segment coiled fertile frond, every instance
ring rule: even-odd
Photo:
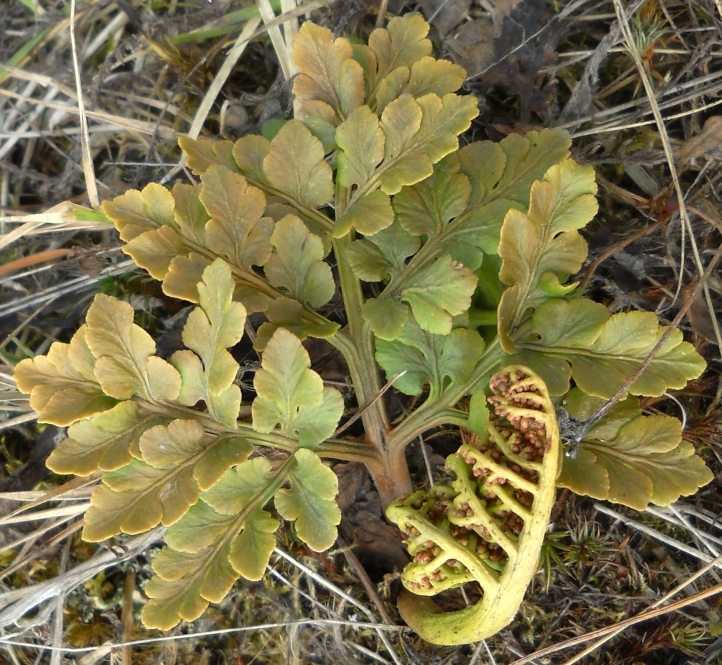
[[[425,639],[437,644],[454,645],[480,640],[500,630],[512,620],[537,569],[538,556],[555,496],[555,483],[561,460],[560,438],[554,409],[543,381],[530,370],[521,366],[511,366],[491,377],[489,403],[492,408],[486,434],[476,445],[464,444],[446,460],[446,469],[457,477],[449,486],[437,486],[393,503],[387,510],[388,518],[397,523],[405,535],[413,560],[402,573],[403,585],[417,596],[404,594],[398,603],[403,619]],[[476,605],[458,611],[444,612],[431,600],[417,595],[431,596],[473,581],[479,582],[484,596]]]

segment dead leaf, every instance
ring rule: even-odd
[[[425,17],[439,32],[442,37],[445,37],[453,28],[459,24],[467,13],[471,4],[470,0],[420,0],[418,4],[422,9]]]
[[[445,42],[452,52],[456,63],[465,68],[470,75],[483,71],[493,63],[495,51],[493,40],[493,26],[490,19],[480,18],[466,23],[454,34],[448,36]]]
[[[714,160],[722,160],[722,116],[713,116],[706,121],[700,134],[687,140],[680,148],[677,155],[680,166],[689,164],[695,160],[704,157]]]
[[[499,86],[509,93],[518,95],[521,103],[520,121],[529,122],[531,113],[535,113],[545,120],[550,120],[555,98],[555,79],[548,80],[539,72],[557,61],[556,49],[564,27],[561,22],[552,20],[544,3],[539,0],[508,0],[497,5],[497,11],[494,17],[494,43],[495,65],[481,77],[485,84]]]
[[[712,344],[717,344],[717,337],[710,313],[710,309],[704,296],[701,292],[692,304],[687,313],[687,319],[693,331],[708,342]],[[711,290],[719,294],[722,290],[722,281],[717,275],[712,275],[708,281],[708,285]],[[686,286],[683,293],[685,299],[688,298],[696,286],[696,281]],[[719,308],[715,306],[715,316],[720,321]]]
[[[532,112],[547,121],[551,118],[555,97],[555,83],[540,72],[556,62],[557,56],[555,50],[565,26],[549,14],[547,6],[540,0],[497,0],[494,17],[481,16],[465,22],[457,29],[453,29],[468,13],[470,2],[466,0],[422,0],[420,4],[426,17],[440,32],[456,63],[464,67],[468,73],[468,79],[477,79],[487,86],[498,86],[508,94],[519,96],[521,104],[520,120],[522,124],[529,122]]]

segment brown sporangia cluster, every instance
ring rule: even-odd
[[[409,498],[410,507],[424,515],[429,522],[440,529],[447,532],[453,527],[449,520],[449,511],[453,509],[452,502],[455,494],[451,488],[446,486],[435,486],[427,492],[417,492]],[[465,570],[461,564],[453,560],[447,560],[444,564],[430,570],[412,585],[419,589],[432,589],[436,584],[445,582],[448,578],[448,573],[453,572],[457,573]],[[430,538],[418,544],[413,554],[413,562],[422,565],[429,564],[442,553],[441,547]],[[410,542],[421,537],[421,532],[411,524],[406,524],[403,533],[405,541]],[[444,570],[448,565],[455,570]]]
[[[472,475],[479,483],[478,496],[484,500],[486,511],[494,517],[502,531],[519,535],[524,523],[522,513],[533,506],[534,492],[517,485],[537,484],[539,473],[527,463],[540,463],[551,444],[544,416],[543,397],[537,385],[517,367],[510,373],[499,374],[492,379],[490,386],[493,394],[487,399],[492,408],[488,439],[472,447],[462,447],[459,453],[472,468]],[[507,502],[502,501],[495,486],[511,486],[511,492],[506,492]],[[510,509],[509,498],[520,504],[519,509]],[[470,512],[468,504],[463,504],[459,507]],[[494,463],[485,467],[484,460]],[[474,447],[483,455],[475,454]]]
[[[490,385],[493,395],[487,399],[494,408],[493,420],[497,430],[509,443],[511,451],[515,454],[523,454],[525,459],[529,461],[540,460],[551,444],[544,418],[537,417],[528,411],[543,412],[542,396],[538,386],[517,367],[512,378],[508,373],[495,376]]]
[[[468,551],[495,569],[501,569],[509,557],[508,549],[515,547],[534,502],[539,475],[538,468],[551,444],[544,407],[545,397],[534,380],[520,368],[513,369],[495,376],[490,383],[492,394],[487,400],[491,408],[487,435],[461,447],[446,465],[458,478],[451,487],[438,485],[424,492],[418,492],[407,499],[407,505],[440,531],[447,532]],[[406,523],[403,534],[411,546],[413,562],[424,569],[419,576],[407,581],[410,586],[420,589],[438,589],[440,582],[447,588],[467,582],[468,570],[460,561],[443,557],[443,547],[427,534],[423,535],[412,523]],[[446,582],[452,573],[459,577],[457,583]],[[499,533],[509,540],[500,542]],[[464,488],[472,489],[473,497]]]

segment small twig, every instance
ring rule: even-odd
[[[651,110],[655,120],[677,198],[681,220],[680,257],[680,265],[684,267],[686,238],[688,233],[694,261],[699,274],[703,274],[703,267],[700,253],[694,236],[682,186],[679,179],[678,170],[675,165],[674,154],[663,117],[656,96],[656,92],[650,78],[648,65],[643,59],[636,45],[629,17],[635,14],[639,5],[626,8],[620,0],[613,1],[618,21],[631,56],[634,62],[648,98]],[[682,286],[682,275],[681,270],[675,298],[680,294]],[[709,299],[709,294],[705,290],[705,294]]]
[[[641,616],[659,607],[668,600],[714,567],[719,565],[722,560],[722,556],[718,556],[711,560],[703,567],[693,575],[666,594],[652,605]],[[598,648],[624,630],[620,627],[619,629],[603,637],[591,645],[575,656],[565,662],[564,665],[572,665],[591,653]],[[628,523],[626,518],[608,509],[600,504],[595,504],[596,509],[600,509],[604,508],[604,511]],[[636,528],[638,523],[634,523]],[[661,609],[671,609],[669,607]],[[703,556],[700,551],[699,555]]]
[[[382,28],[384,23],[387,11],[388,5],[388,0],[381,0],[376,22],[375,27],[378,28]]]
[[[356,599],[307,567],[279,548],[275,548],[274,553],[289,562],[314,580],[320,585],[326,588],[338,596],[344,599],[352,605],[356,607],[366,615],[371,623],[375,619],[370,610]],[[380,629],[382,625],[377,623],[376,631],[379,638],[386,648],[396,665],[402,665],[398,659],[398,657],[388,640],[386,635]]]
[[[20,258],[0,266],[0,275],[2,275],[18,271],[37,264],[55,260],[66,256],[72,251],[72,249],[57,249],[47,250]]]
[[[423,435],[419,435],[418,439],[419,439],[422,454],[429,481],[430,486],[433,487],[434,485],[434,481],[430,461],[426,449],[426,445],[424,440]]]
[[[0,643],[26,632],[33,627],[42,625],[47,621],[55,606],[52,602],[48,602],[62,594],[66,594],[111,565],[116,565],[135,556],[149,546],[160,541],[165,531],[165,527],[157,527],[149,531],[126,541],[123,553],[119,555],[111,551],[99,551],[90,559],[73,568],[60,577],[37,583],[23,589],[22,597],[3,604],[3,596],[8,597],[13,592],[5,592],[0,597],[0,604],[3,608],[0,612],[0,628],[6,628],[19,622],[26,616],[20,634],[0,637]],[[40,610],[29,619],[26,614],[42,606]]]
[[[287,628],[297,626],[311,626],[319,630],[328,630],[329,626],[339,625],[357,631],[375,630],[381,632],[398,634],[410,630],[404,626],[386,626],[382,624],[357,621],[339,620],[302,619],[298,620],[260,624],[255,626],[245,626],[192,633],[183,633],[154,638],[139,639],[124,643],[115,643],[100,647],[61,647],[60,651],[65,654],[78,654],[94,652],[104,649],[106,654],[113,650],[126,644],[133,646],[175,642],[222,635],[238,634],[242,635],[253,632],[260,632],[278,628]],[[0,635],[0,645],[18,646],[48,653],[58,650],[52,646],[35,642],[19,641],[20,633],[12,635]]]
[[[657,228],[661,223],[661,219],[647,226],[646,226],[630,236],[608,248],[603,252],[590,264],[582,281],[580,287],[581,290],[585,290],[590,280],[597,269],[602,263],[615,254],[634,242],[650,233]]]
[[[365,569],[354,552],[350,549],[344,547],[343,553],[350,567],[357,576],[364,587],[371,600],[374,604],[382,618],[383,622],[388,625],[395,625],[388,614],[384,605],[375,587],[369,577]]]
[[[60,647],[63,642],[63,633],[64,615],[63,611],[66,594],[61,592],[58,596],[55,602],[55,617],[53,629],[53,646]],[[72,539],[67,539],[61,553],[59,571],[60,576],[66,572],[69,558]],[[61,661],[61,651],[55,651],[51,654],[50,665],[60,665]]]
[[[406,369],[402,372],[395,375],[385,384],[374,398],[367,403],[364,407],[359,410],[345,423],[338,428],[333,434],[332,438],[336,438],[356,421],[373,405],[391,388],[396,381],[406,373]]]
[[[673,612],[715,595],[722,593],[722,585],[717,585],[711,588],[688,597],[664,607],[654,609],[650,608],[637,615],[613,625],[565,641],[516,660],[510,665],[524,665],[533,661],[573,646],[587,642],[600,637],[614,636],[625,629],[636,624],[658,616]],[[657,602],[663,602],[670,595],[668,594]],[[679,586],[671,593],[676,593],[683,587]],[[692,578],[683,584],[686,585],[696,578]],[[567,661],[564,665],[570,665],[573,661]],[[720,563],[716,559],[715,564]]]
[[[661,543],[670,548],[699,560],[710,566],[719,566],[719,560],[708,554],[679,540],[661,532],[654,528],[641,523],[633,518],[628,517],[601,503],[595,503],[594,506],[597,511],[609,516],[642,534]],[[650,513],[658,517],[659,516],[652,506]],[[676,526],[682,526],[677,523]],[[704,570],[709,569],[706,566]]]
[[[126,573],[124,584],[124,594],[121,621],[123,629],[122,642],[128,642],[132,639],[133,617],[133,596],[136,585],[136,573],[134,569],[130,568]],[[133,650],[132,646],[125,644],[121,649],[121,655],[122,665],[132,665],[133,660],[132,655]]]
[[[694,302],[722,257],[722,244],[713,256],[699,281],[671,323],[637,369],[630,376],[610,400],[588,419],[581,422],[575,421],[561,408],[557,411],[561,421],[561,428],[566,428],[565,438],[569,443],[568,457],[574,457],[581,440],[590,428],[626,397],[629,390],[633,384],[651,363],[670,337]]]

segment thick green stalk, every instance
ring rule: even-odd
[[[366,407],[382,388],[376,366],[373,345],[369,329],[362,316],[363,299],[359,280],[354,275],[346,259],[345,254],[350,244],[350,240],[348,236],[333,241],[343,300],[348,322],[348,334],[356,351],[350,359],[349,367],[360,408]],[[387,421],[383,406],[379,400],[367,410],[363,417],[368,436],[380,428],[385,428]],[[370,422],[372,414],[378,422]]]
[[[367,465],[378,490],[384,506],[401,494],[410,492],[412,487],[407,465],[403,452],[389,446],[387,442],[389,423],[383,399],[375,399],[381,391],[382,387],[375,359],[373,337],[370,326],[362,317],[363,299],[360,282],[356,277],[346,259],[346,252],[352,240],[348,235],[333,241],[343,300],[348,322],[348,334],[354,346],[354,354],[346,358],[355,390],[365,432],[365,440],[379,455],[379,459]]]

